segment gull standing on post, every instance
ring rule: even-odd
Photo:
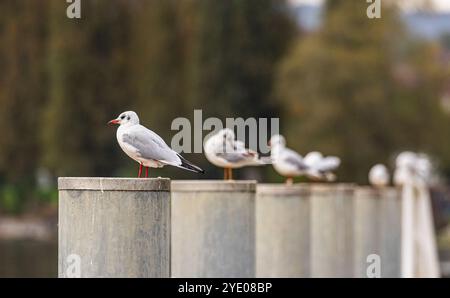
[[[308,168],[306,172],[306,176],[312,179],[317,180],[333,181],[336,180],[336,176],[331,172],[338,168],[341,162],[339,158],[334,156],[330,156],[324,157],[320,152],[314,151],[309,153],[305,156],[303,160],[305,164],[306,164]]]
[[[394,174],[394,184],[398,186],[402,186],[406,184],[411,183],[414,175],[416,171],[417,155],[413,152],[408,151],[404,151],[398,155],[395,162],[396,164],[396,168]]]
[[[258,166],[270,163],[270,161],[263,158],[260,158],[258,153],[252,150],[245,148],[245,144],[239,140],[235,140],[235,136],[234,131],[228,128],[226,128],[221,130],[216,134],[210,137],[204,144],[205,156],[213,165],[224,168],[224,180],[233,180],[232,169],[239,168],[246,166]]]
[[[308,168],[303,159],[301,155],[294,151],[286,147],[286,141],[284,137],[280,135],[275,135],[270,138],[269,145],[271,149],[271,153],[272,163],[275,170],[281,175],[287,178],[286,180],[286,184],[293,184],[293,177],[304,175],[306,175]]]
[[[376,164],[370,169],[368,177],[369,179],[370,184],[376,187],[385,187],[390,184],[389,183],[390,179],[390,175],[388,170],[386,166],[382,164]]]
[[[132,159],[139,163],[139,168],[138,177],[141,177],[143,167],[147,168],[145,177],[148,177],[148,167],[159,168],[168,165],[173,166],[197,173],[205,173],[202,169],[194,165],[185,159],[179,154],[170,148],[159,135],[139,124],[139,119],[137,114],[132,111],[122,112],[116,119],[114,119],[108,122],[108,124],[117,124],[119,127],[116,134],[118,142],[123,151]]]

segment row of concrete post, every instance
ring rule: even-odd
[[[172,181],[165,179],[59,178],[59,277],[309,277],[365,277],[369,276],[400,277],[401,213],[400,190],[393,188],[376,189],[348,184],[299,184],[290,186],[281,184],[258,184],[253,181]]]

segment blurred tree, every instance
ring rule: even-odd
[[[432,145],[421,148],[424,140],[419,141],[418,136],[432,133],[430,129],[443,129],[444,122],[430,119],[440,119],[436,97],[438,89],[436,78],[436,68],[432,69],[433,60],[419,64],[412,72],[422,79],[409,85],[401,80],[408,79],[408,72],[398,75],[397,70],[404,65],[408,68],[414,61],[407,57],[405,61],[398,61],[410,47],[393,6],[383,5],[382,19],[369,19],[366,15],[367,4],[363,1],[334,1],[326,1],[325,12],[325,20],[321,30],[296,46],[285,59],[280,69],[277,80],[277,97],[283,104],[288,120],[286,120],[288,140],[304,154],[312,150],[319,150],[326,154],[335,154],[341,157],[343,161],[339,173],[342,180],[366,182],[369,167],[378,162],[389,162],[392,154],[401,149],[430,149]],[[404,119],[412,108],[413,112],[415,123]],[[425,82],[433,83],[428,87]]]
[[[47,95],[47,84],[45,74],[46,38],[47,34],[46,25],[42,20],[47,19],[48,1],[20,1],[6,0],[0,2],[0,10],[2,14],[0,21],[0,126],[2,130],[2,135],[0,139],[0,176],[10,183],[30,181],[38,162],[40,156],[39,145],[39,137],[40,117]]]
[[[198,0],[198,15],[194,32],[190,75],[191,79],[189,87],[190,101],[194,107],[201,108],[210,115],[226,117],[248,117],[269,116],[277,114],[277,106],[270,101],[272,86],[273,71],[278,61],[282,56],[295,33],[295,24],[291,18],[285,1],[281,0],[210,1],[206,0]]]
[[[83,2],[83,19],[67,19],[65,12],[67,3],[56,0],[52,0],[50,23],[51,32],[49,50],[50,102],[43,120],[43,148],[44,156],[43,163],[58,175],[92,175],[111,174],[121,160],[117,158],[118,147],[115,138],[115,130],[106,126],[107,121],[119,114],[127,103],[135,97],[130,89],[128,60],[129,56],[129,34],[131,19],[129,1],[121,0]]]
[[[450,175],[450,133],[450,115],[445,109],[442,101],[445,87],[449,84],[449,71],[440,65],[442,57],[442,48],[436,44],[428,44],[421,41],[411,41],[398,60],[394,74],[400,84],[396,88],[390,107],[396,124],[389,132],[395,136],[397,148],[402,150],[410,148],[428,153],[439,163],[439,168],[448,179]]]
[[[180,35],[179,19],[177,13],[177,7],[181,2],[174,0],[152,0],[135,3],[132,10],[133,16],[130,57],[131,70],[130,74],[131,78],[132,89],[136,91],[136,97],[131,104],[134,109],[139,112],[140,120],[166,138],[170,136],[170,124],[173,119],[185,114],[185,106],[183,40]]]

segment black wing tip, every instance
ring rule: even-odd
[[[199,173],[204,174],[205,172],[204,170],[197,166],[193,164],[184,158],[179,154],[177,155],[180,157],[182,164],[181,162],[181,167],[184,169],[197,173]]]
[[[181,164],[181,168],[182,168],[189,171],[197,173],[204,174],[205,172],[204,170],[194,165],[183,163]]]

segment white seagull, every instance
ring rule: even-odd
[[[309,168],[305,163],[301,155],[294,151],[286,147],[286,141],[284,137],[280,135],[275,135],[270,138],[269,145],[271,149],[271,157],[273,166],[276,171],[282,176],[286,177],[286,184],[293,184],[293,178],[298,176],[305,175]]]
[[[388,185],[390,180],[390,175],[388,170],[386,166],[382,164],[376,164],[370,169],[368,177],[369,179],[370,184],[376,187],[384,187]]]
[[[138,177],[141,177],[143,167],[146,168],[146,177],[148,177],[148,167],[158,168],[169,165],[198,173],[205,173],[202,169],[194,165],[185,159],[179,154],[170,148],[159,135],[139,124],[139,119],[137,114],[132,111],[127,111],[122,113],[115,119],[108,122],[108,124],[115,124],[119,125],[116,135],[119,144],[123,151],[132,159],[139,163],[139,168]]]
[[[306,176],[312,179],[317,180],[334,181],[337,177],[331,172],[338,168],[341,162],[339,158],[335,156],[328,156],[324,157],[320,152],[314,151],[307,154],[304,158],[304,162],[308,168],[306,172]]]
[[[416,169],[417,156],[414,152],[406,151],[399,154],[396,159],[395,164],[396,162],[396,168],[394,174],[393,180],[395,185],[400,186],[410,182],[415,173]]]
[[[257,166],[264,165],[270,162],[270,161],[260,157],[258,153],[250,149],[245,148],[245,144],[241,141],[235,139],[234,131],[228,128],[220,130],[220,131],[206,140],[204,147],[206,157],[213,165],[224,168],[224,180],[232,180],[232,169],[241,168],[245,166]]]

